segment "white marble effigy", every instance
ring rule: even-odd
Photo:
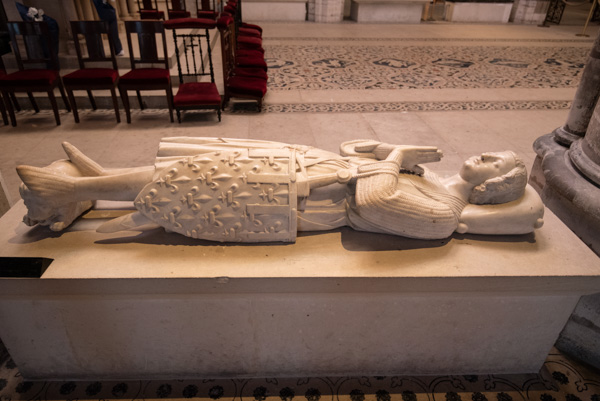
[[[96,233],[94,229],[120,212],[96,208],[59,234],[42,227],[28,227],[20,221],[27,210],[20,201],[0,221],[0,335],[26,379],[105,379],[255,377],[322,375],[465,374],[534,372],[538,371],[581,295],[596,292],[600,284],[600,264],[597,257],[548,210],[543,227],[531,234],[516,236],[455,235],[445,240],[419,240],[343,229],[322,233],[300,233],[294,244],[222,244],[192,239],[158,230],[143,232]],[[40,277],[7,277],[25,265],[23,258],[47,258],[53,260]]]

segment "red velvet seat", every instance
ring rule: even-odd
[[[184,83],[180,85],[177,93],[174,97],[174,104],[175,108],[183,108],[192,107],[198,105],[202,105],[221,104],[221,97],[216,86],[209,82],[191,82],[189,83]]]
[[[58,71],[54,70],[40,69],[27,69],[29,70],[17,71],[7,75],[3,81],[0,81],[0,85],[4,86],[5,85],[31,86],[31,89],[35,89],[35,87],[52,85],[53,82],[55,82],[59,75]]]
[[[266,81],[268,80],[268,76],[266,71],[264,69],[260,68],[250,68],[236,67],[233,71],[233,75],[235,76],[246,77],[259,78]]]
[[[131,70],[120,78],[118,87],[120,92],[128,123],[131,123],[130,103],[127,92],[135,89],[141,110],[144,106],[140,91],[157,90],[165,90],[171,123],[173,121],[173,99],[164,26],[162,21],[147,21],[125,21],[125,27],[130,57]],[[137,38],[139,57],[134,57],[133,37]],[[147,65],[150,64],[158,64],[162,67],[144,67],[138,68],[139,65]]]
[[[241,57],[235,57],[235,63],[236,67],[247,68],[261,68],[266,72],[268,68],[266,62],[263,57],[257,57],[243,56]]]
[[[14,54],[17,62],[18,71],[3,76],[0,80],[0,88],[12,125],[16,127],[16,118],[13,106],[10,99],[15,97],[14,92],[27,92],[35,111],[40,111],[31,92],[46,92],[48,96],[53,109],[56,124],[61,125],[60,117],[54,91],[58,87],[68,112],[71,110],[59,72],[58,58],[46,22],[7,22]],[[25,69],[26,65],[34,65],[33,69]],[[39,68],[39,65],[46,65],[46,68]],[[25,53],[21,53],[24,46]]]
[[[179,78],[179,87],[173,101],[178,120],[181,124],[181,110],[216,110],[219,122],[221,119],[221,109],[222,99],[214,80],[214,75],[209,30],[216,28],[216,21],[213,19],[191,18],[165,21],[164,28],[173,30],[173,34]],[[207,70],[202,48],[207,50],[208,70]],[[179,29],[185,29],[185,33],[178,33]],[[210,82],[202,81],[208,77]],[[183,49],[183,55],[179,52]],[[192,29],[191,33],[186,32]]]
[[[261,38],[262,36],[261,32],[257,30],[249,28],[241,27],[238,30],[238,35],[241,36],[247,36]]]
[[[107,85],[113,84],[119,76],[118,71],[107,68],[85,68],[87,69],[77,70],[67,75],[63,76],[63,82],[66,86],[70,84],[77,85],[86,84],[93,80],[96,84]]]
[[[159,10],[158,7],[157,0],[141,0],[137,0],[139,12],[140,12],[140,19],[145,20],[164,20],[165,16],[164,11]]]
[[[233,76],[229,78],[228,83],[227,82],[230,97],[255,98],[263,98],[267,91],[267,82],[265,79],[237,76]]]
[[[162,68],[138,68],[130,71],[121,77],[120,81],[122,85],[142,85],[149,82],[156,85],[161,85],[165,86],[170,84],[170,71]]]
[[[110,90],[117,122],[120,122],[120,112],[116,93],[119,77],[111,32],[107,23],[103,21],[70,21],[71,28],[80,69],[64,76],[63,81],[72,106],[73,115],[76,123],[80,122],[76,102],[73,94],[74,90],[86,90],[93,109],[98,109],[91,90]],[[86,68],[86,63],[106,63],[110,63],[113,68]],[[106,55],[102,35],[109,35],[110,54]],[[87,56],[82,52],[81,39],[83,38]]]

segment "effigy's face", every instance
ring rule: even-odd
[[[490,152],[477,156],[473,156],[465,161],[460,171],[460,176],[466,181],[474,185],[478,185],[489,179],[506,174],[516,166],[516,163],[513,154],[510,152]]]

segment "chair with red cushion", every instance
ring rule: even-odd
[[[190,12],[186,10],[185,4],[185,0],[166,0],[167,5],[167,9],[168,19],[190,18]]]
[[[141,0],[137,0],[139,10],[140,14],[140,19],[145,20],[149,19],[154,20],[164,20],[165,18],[164,11],[159,10],[158,7],[157,0]]]
[[[232,17],[227,15],[219,18],[217,25],[220,31],[221,41],[222,60],[224,87],[225,93],[223,103],[223,109],[226,106],[231,98],[238,98],[256,100],[259,112],[262,108],[262,100],[267,91],[267,76],[265,70],[261,68],[246,68],[238,66],[235,61],[234,38],[234,33]]]
[[[240,44],[235,36],[234,19],[230,14],[223,12],[220,17],[217,24],[221,33],[221,40],[223,40],[226,35],[230,40],[234,54],[233,56],[234,66],[244,68],[258,68],[264,70],[265,75],[268,67],[264,58],[264,51],[262,48],[258,49],[247,49],[239,48]]]
[[[71,21],[71,28],[79,64],[79,69],[64,76],[63,81],[71,104],[75,122],[80,123],[76,102],[73,94],[73,90],[86,90],[93,109],[98,109],[91,90],[110,90],[117,122],[120,122],[120,117],[118,101],[116,93],[119,77],[111,31],[105,21]],[[109,41],[110,55],[106,55],[102,34],[109,36]],[[110,62],[112,68],[99,68],[95,63],[106,63]],[[83,37],[87,56],[83,54],[80,41]],[[94,68],[88,68],[87,63],[94,63]]]
[[[131,71],[120,77],[118,87],[126,114],[127,122],[131,123],[130,105],[127,91],[135,89],[141,110],[144,107],[140,91],[157,90],[166,90],[167,102],[171,122],[173,122],[173,101],[165,33],[162,21],[144,20],[146,21],[125,21],[125,26],[131,65]],[[133,45],[133,37],[137,37],[137,49]],[[163,49],[159,55],[159,48]],[[155,67],[160,64],[161,68]],[[134,54],[139,54],[138,58]],[[162,42],[160,45],[158,39]]]
[[[197,12],[197,18],[211,19],[216,20],[219,14],[216,8],[215,4],[215,0],[196,0]]]
[[[181,110],[216,110],[219,122],[221,119],[221,109],[222,99],[215,83],[209,30],[216,28],[216,23],[213,19],[186,18],[188,19],[169,20],[164,23],[164,27],[173,31],[179,79],[180,83],[178,90],[172,101],[177,112],[177,119],[181,124]],[[206,67],[203,47],[207,51],[208,68]],[[191,33],[181,33],[181,30],[192,30]],[[180,55],[180,47],[184,53]]]
[[[232,75],[259,78],[267,80],[266,64],[262,58],[262,64],[259,63],[255,64],[247,61],[250,57],[241,56],[242,62],[239,64],[235,48],[232,16],[226,15],[221,15],[217,22],[217,26],[220,32],[222,58],[223,62],[223,70],[224,74],[227,72],[234,74]],[[259,52],[257,55],[252,55],[252,57],[263,57]]]
[[[6,75],[0,81],[0,86],[11,121],[12,125],[16,127],[16,119],[12,102],[8,100],[14,97],[14,92],[26,92],[36,112],[40,111],[31,92],[47,92],[52,107],[57,125],[61,125],[58,107],[54,93],[55,88],[59,88],[62,97],[68,111],[72,110],[67,99],[59,72],[59,65],[57,56],[53,49],[54,47],[46,22],[17,21],[7,23],[14,54],[17,62],[18,71]],[[25,50],[26,59],[23,57],[22,50]],[[26,70],[25,66],[35,66]],[[40,65],[47,67],[40,69]]]

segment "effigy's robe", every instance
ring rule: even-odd
[[[237,242],[295,241],[297,229],[298,185],[297,165],[303,154],[295,149],[243,149],[214,151],[192,156],[186,156],[160,171],[157,177],[140,192],[134,203],[137,209],[148,218],[169,230],[194,238],[216,241]]]

